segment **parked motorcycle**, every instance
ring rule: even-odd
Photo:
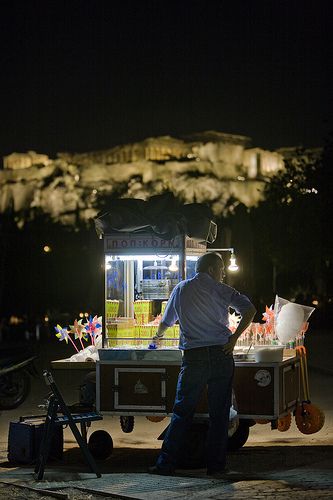
[[[18,354],[14,349],[4,349],[0,351],[0,410],[7,410],[16,408],[25,401],[30,392],[31,384],[31,376],[37,376],[38,374],[33,362],[37,357],[35,354],[26,353]]]

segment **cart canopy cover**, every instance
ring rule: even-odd
[[[171,192],[166,194],[153,196],[146,201],[139,199],[130,198],[113,200],[107,210],[100,212],[94,220],[96,231],[99,237],[105,234],[124,232],[138,233],[140,232],[151,233],[163,239],[169,240],[180,234],[184,234],[194,239],[204,242],[213,243],[217,235],[217,225],[212,221],[213,213],[207,205],[197,203],[185,204],[181,204]]]

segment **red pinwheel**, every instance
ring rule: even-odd
[[[90,314],[88,322],[84,325],[86,332],[90,335],[92,344],[93,346],[95,343],[95,341],[102,331],[102,317],[97,317],[97,315],[96,314],[93,318]]]
[[[265,322],[265,332],[268,334],[272,333],[274,329],[274,312],[272,308],[268,308],[266,305],[266,309],[264,313],[262,318]]]

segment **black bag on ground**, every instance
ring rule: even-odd
[[[20,417],[21,420],[11,421],[9,426],[8,441],[8,461],[13,463],[30,464],[34,463],[38,459],[39,450],[43,434],[45,416],[35,416],[31,417]],[[62,459],[63,453],[63,426],[55,426],[55,427],[50,449],[49,459]]]

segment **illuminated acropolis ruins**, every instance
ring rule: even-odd
[[[77,216],[84,220],[94,217],[97,213],[96,202],[98,196],[118,193],[121,186],[121,197],[146,198],[169,189],[184,202],[209,202],[216,214],[223,214],[231,198],[249,207],[256,205],[261,198],[264,183],[284,165],[282,151],[270,151],[250,147],[250,139],[244,136],[228,134],[214,131],[206,131],[180,139],[167,136],[148,138],[140,142],[117,146],[107,150],[88,153],[59,153],[56,159],[30,151],[26,153],[13,153],[3,158],[3,168],[0,172],[0,212],[11,210],[15,213],[39,207],[54,219],[71,225]]]

